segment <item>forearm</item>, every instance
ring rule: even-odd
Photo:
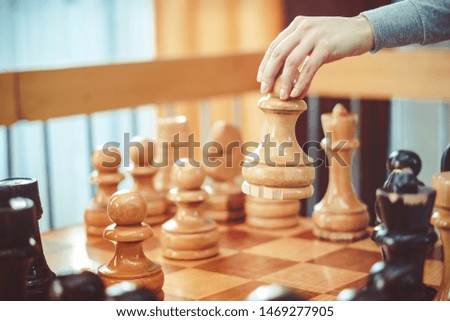
[[[371,52],[375,52],[383,48],[396,47],[415,43],[422,44],[427,44],[445,40],[450,38],[450,0],[407,0],[360,13],[370,21],[374,34],[374,46]]]

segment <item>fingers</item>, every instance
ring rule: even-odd
[[[322,52],[318,49],[314,49],[306,60],[300,72],[300,75],[298,80],[295,84],[293,89],[290,94],[290,98],[304,98],[308,91],[312,80],[315,74],[320,67],[325,61],[325,57]]]
[[[299,67],[305,59],[312,49],[312,45],[308,42],[303,42],[294,49],[289,55],[286,59],[284,64],[283,71],[281,77],[280,99],[284,100],[288,99],[293,88],[294,82],[294,78],[297,76]]]
[[[270,45],[266,52],[260,65],[258,69],[257,81],[260,82],[263,80],[261,79],[268,61],[272,55],[273,52],[278,45],[287,37],[294,31],[299,22],[299,18],[297,18],[293,20],[293,21],[287,28],[280,33]]]
[[[273,51],[266,65],[261,78],[261,92],[264,94],[271,90],[273,86],[276,77],[283,65],[287,66],[285,62],[288,56],[290,56],[299,44],[298,40],[294,33],[293,33],[285,38]],[[290,65],[295,71],[299,64],[295,65],[296,61],[292,61],[292,65]],[[286,100],[288,97],[287,91],[285,92]]]

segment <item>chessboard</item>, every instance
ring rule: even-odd
[[[343,288],[359,288],[366,284],[370,269],[373,264],[382,260],[378,246],[369,238],[352,242],[332,242],[319,240],[312,234],[312,221],[308,218],[301,218],[298,227],[273,230],[267,230],[250,227],[243,223],[220,225],[220,254],[210,259],[187,261],[171,260],[163,257],[159,239],[160,226],[153,227],[154,237],[144,242],[144,252],[151,259],[161,264],[165,277],[164,291],[166,301],[195,300],[236,301],[244,300],[255,289],[260,286],[275,283],[288,287],[306,300],[326,301],[335,299]],[[46,257],[51,269],[57,272],[88,270],[95,272],[99,266],[108,262],[113,257],[114,245],[100,237],[87,237],[85,227],[80,225],[43,233],[42,237]],[[443,265],[442,258],[442,247],[439,241],[427,254],[425,265],[424,283],[437,289],[441,281]]]

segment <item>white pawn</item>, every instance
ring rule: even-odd
[[[245,216],[245,194],[243,194],[236,178],[241,175],[241,169],[240,164],[243,157],[240,148],[242,144],[241,134],[239,129],[223,121],[216,121],[212,127],[209,141],[214,142],[220,146],[216,154],[209,157],[209,161],[219,164],[218,166],[212,166],[208,165],[204,166],[205,172],[212,180],[208,191],[210,196],[206,202],[205,209],[205,215],[211,217],[217,222],[230,222],[242,220]],[[233,148],[228,148],[234,144],[238,145]]]
[[[166,221],[169,217],[166,212],[167,206],[167,202],[165,196],[162,192],[156,191],[154,187],[154,177],[158,170],[157,168],[153,166],[156,151],[155,147],[156,143],[154,141],[140,137],[136,137],[131,140],[135,144],[129,149],[131,159],[134,165],[129,171],[133,178],[134,184],[132,190],[140,193],[147,200],[147,216],[144,222],[150,225],[160,224]]]
[[[104,230],[111,222],[107,212],[107,206],[110,196],[117,191],[119,183],[126,177],[119,171],[121,160],[120,151],[114,147],[105,150],[101,147],[97,147],[93,152],[91,156],[91,161],[94,168],[89,180],[97,186],[97,190],[95,196],[88,205],[85,210],[84,216],[87,234],[90,236],[102,236]]]
[[[147,203],[144,197],[136,192],[124,191],[120,191],[113,194],[110,198],[108,204],[108,213],[109,217],[113,223],[106,228],[104,232],[104,238],[115,244],[115,251],[114,256],[108,264],[102,266],[98,269],[98,273],[107,287],[126,281],[133,283],[138,287],[144,287],[152,292],[158,300],[164,300],[164,294],[162,290],[164,282],[164,275],[161,266],[147,258],[143,251],[143,242],[153,236],[153,232],[150,226],[142,221],[146,218],[147,208]]]
[[[205,173],[202,168],[191,165],[188,159],[181,159],[174,164],[171,173],[171,178],[176,186],[169,191],[168,200],[174,202],[178,208],[175,217],[171,219],[162,225],[161,236],[161,241],[163,249],[163,255],[168,258],[182,260],[192,260],[208,258],[217,255],[219,251],[218,240],[219,242],[219,236],[217,224],[210,218],[203,216],[202,207],[209,194],[201,187],[205,178]]]

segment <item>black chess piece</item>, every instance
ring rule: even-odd
[[[410,265],[391,263],[379,262],[372,265],[368,282],[366,286],[359,290],[353,289],[347,289],[342,291],[337,298],[338,301],[392,301],[401,299],[404,300],[414,299],[414,295],[409,298],[414,292],[415,286],[415,279],[411,277],[414,273],[414,268]]]
[[[404,150],[399,150],[391,153],[388,158],[386,165],[387,169],[390,174],[384,184],[383,188],[392,192],[405,193],[412,193],[416,192],[416,185],[425,185],[416,178],[420,172],[422,164],[419,156],[415,152]]]
[[[38,254],[39,248],[36,239],[36,229],[37,223],[35,213],[35,207],[32,200],[24,198],[11,198],[6,201],[7,197],[5,191],[0,191],[0,293],[0,301],[5,300],[26,300],[26,288],[27,274],[33,258]]]
[[[417,154],[407,151],[401,151],[391,154],[387,162],[387,166],[391,173],[383,187],[377,190],[376,195],[375,211],[381,224],[376,227],[372,234],[372,239],[380,246],[384,262],[373,267],[369,281],[366,287],[354,293],[343,293],[342,297],[346,297],[355,300],[431,300],[437,292],[423,283],[423,273],[426,251],[438,239],[433,227],[429,224],[436,194],[435,190],[424,185],[416,177],[420,170],[420,159]]]
[[[450,143],[444,150],[441,160],[441,172],[443,172],[450,171]]]
[[[412,151],[406,150],[398,150],[392,152],[387,159],[386,166],[389,172],[396,170],[410,169],[416,177],[419,174],[422,166],[421,160],[418,154]]]
[[[247,301],[304,301],[304,299],[296,293],[288,288],[277,284],[272,284],[268,285],[264,285],[257,288],[248,295]]]
[[[28,272],[26,292],[26,300],[43,300],[47,299],[47,292],[51,282],[55,278],[55,274],[50,269],[47,263],[43,252],[40,232],[38,222],[35,226],[34,233],[38,250],[37,254],[34,258]],[[40,198],[38,184],[37,180],[32,178],[8,178],[0,181],[0,195],[9,195],[9,197],[19,197],[28,198],[33,201],[35,208],[35,213],[37,222],[42,217],[43,211]]]
[[[105,287],[99,276],[89,271],[84,271],[80,273],[72,273],[64,275],[58,275],[51,283],[48,294],[49,299],[53,301],[101,301],[105,299]]]
[[[146,288],[141,287],[137,287],[135,283],[127,282],[122,282],[109,287],[106,291],[106,300],[111,301],[157,301],[158,297],[152,292]]]

